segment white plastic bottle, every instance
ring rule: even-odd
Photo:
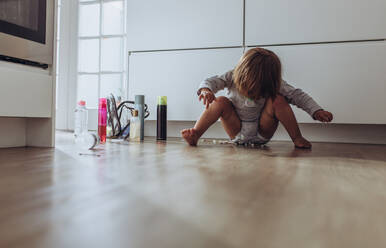
[[[75,110],[75,121],[74,132],[75,138],[80,136],[83,133],[88,132],[88,111],[86,108],[86,102],[84,101],[79,101]]]
[[[92,150],[100,143],[99,140],[98,135],[92,132],[84,132],[74,139],[77,146],[80,151]]]
[[[138,110],[134,110],[133,112],[133,116],[130,121],[130,141],[140,141],[140,138],[141,124],[140,120],[138,116]]]

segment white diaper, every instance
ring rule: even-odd
[[[255,121],[241,121],[241,129],[240,131],[232,141],[233,142],[237,144],[246,144],[246,143],[262,145],[262,144],[266,144],[271,139],[267,139],[261,136],[258,131],[259,129],[259,120]]]

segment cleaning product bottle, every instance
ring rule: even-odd
[[[99,139],[101,144],[104,144],[106,141],[106,133],[107,115],[107,109],[106,105],[107,101],[106,98],[101,98],[99,99],[98,116],[98,133]]]
[[[86,102],[82,100],[77,103],[77,106],[75,110],[75,115],[74,132],[75,138],[79,137],[81,134],[88,131],[88,112],[86,108]]]
[[[135,98],[135,107],[138,111],[138,116],[140,123],[140,140],[143,141],[144,139],[144,109],[145,99],[144,95],[136,95]]]
[[[141,122],[138,116],[138,110],[134,110],[133,112],[133,116],[130,121],[130,141],[140,141],[141,123]]]
[[[167,97],[165,96],[158,96],[157,113],[157,140],[166,140],[167,138]]]
[[[129,138],[130,128],[130,117],[131,115],[129,111],[125,110],[122,114],[121,121],[122,132],[121,137],[124,139]]]
[[[113,135],[113,130],[112,123],[109,121],[107,121],[106,126],[106,138],[112,137]],[[112,105],[111,99],[107,98],[106,97],[107,106],[109,107],[113,106]],[[110,112],[107,111],[107,120],[109,120],[110,116]]]

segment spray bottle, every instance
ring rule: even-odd
[[[165,96],[158,96],[157,113],[157,140],[166,140],[167,138],[167,97]]]
[[[101,98],[99,99],[98,118],[98,134],[100,141],[101,144],[104,144],[106,141],[106,133],[107,115],[107,110],[106,105],[107,101],[106,98]]]
[[[140,120],[138,116],[138,112],[139,111],[135,110],[133,111],[133,115],[130,122],[130,141],[140,141],[140,131],[141,127]]]
[[[144,95],[136,95],[135,98],[135,107],[137,111],[138,109],[138,116],[140,123],[140,141],[143,141],[144,139],[144,109],[145,99]]]

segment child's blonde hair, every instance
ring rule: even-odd
[[[247,51],[241,58],[234,70],[233,75],[233,80],[236,87],[242,95],[257,101],[260,97],[274,99],[279,92],[282,78],[281,77],[281,64],[280,60],[276,54],[269,50],[261,48],[255,48]]]

